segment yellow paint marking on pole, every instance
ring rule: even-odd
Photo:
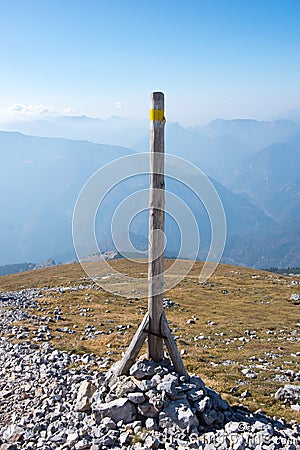
[[[164,114],[164,110],[160,110],[152,109],[150,111],[150,120],[153,121],[165,121]]]

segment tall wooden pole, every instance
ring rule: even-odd
[[[149,327],[148,346],[149,358],[157,362],[161,361],[163,357],[163,339],[161,335],[161,323],[163,311],[164,263],[164,206],[165,201],[164,196],[164,127],[165,123],[164,112],[164,94],[160,92],[152,92],[151,97],[150,122],[150,163],[149,222],[148,277],[148,299]]]
[[[151,123],[150,132],[150,164],[149,217],[148,281],[148,311],[145,316],[121,361],[117,362],[106,375],[111,387],[119,375],[128,374],[130,368],[134,362],[147,336],[148,336],[148,357],[157,363],[163,359],[163,340],[164,340],[176,371],[188,380],[188,375],[185,369],[163,310],[164,280],[164,208],[165,204],[164,191],[164,128],[165,124],[164,111],[164,93],[154,91],[151,95],[151,102],[150,119]]]

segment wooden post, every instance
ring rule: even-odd
[[[150,163],[149,222],[148,277],[148,299],[149,327],[148,346],[149,358],[157,362],[161,361],[163,357],[163,339],[161,335],[161,322],[163,310],[164,262],[164,127],[165,123],[164,112],[164,94],[160,92],[153,92],[151,95],[150,124]]]
[[[121,361],[117,362],[108,373],[107,377],[111,386],[119,375],[128,374],[130,368],[134,362],[147,336],[148,336],[148,357],[157,363],[163,359],[163,340],[165,342],[176,371],[188,379],[188,375],[185,369],[174,339],[171,333],[167,320],[163,311],[164,279],[164,201],[164,128],[165,124],[164,111],[164,93],[154,91],[151,95],[151,103],[150,118],[151,122],[150,135],[150,164],[149,217],[149,240],[148,263],[148,311],[145,316]]]

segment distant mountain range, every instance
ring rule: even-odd
[[[272,122],[262,122],[251,120],[225,120],[217,119],[202,127],[184,128],[178,123],[166,125],[166,151],[191,161],[211,177],[224,205],[228,226],[228,236],[223,261],[260,268],[300,266],[300,177],[298,173],[300,158],[300,123],[289,120],[279,120]],[[15,132],[0,132],[0,146],[3,171],[0,180],[0,204],[2,215],[0,226],[0,264],[28,261],[39,262],[51,257],[62,262],[73,259],[71,228],[72,213],[76,199],[83,185],[94,172],[108,162],[131,153],[149,150],[149,137],[146,125],[121,118],[112,118],[106,121],[84,117],[66,117],[48,118],[44,121],[6,124],[6,128],[17,128],[28,133],[72,137],[73,139],[28,136]],[[111,239],[109,226],[112,215],[121,200],[137,189],[148,187],[148,177],[140,177],[138,181],[130,182],[110,193],[98,218],[98,239],[103,245],[104,250],[110,250]],[[204,258],[210,243],[210,224],[205,208],[197,203],[189,191],[168,181],[168,187],[188,204],[195,215],[201,231],[202,246],[198,257]],[[147,213],[138,216],[132,224],[131,232],[137,247],[147,246]],[[172,220],[167,218],[168,256],[176,256],[180,242],[178,230]],[[110,144],[99,144],[78,140],[89,136],[90,140],[102,139]],[[131,142],[130,148],[112,144],[120,141]]]
[[[300,123],[290,120],[283,119],[274,121],[259,121],[251,119],[242,119],[230,120],[216,119],[205,126],[193,128],[201,134],[212,137],[223,136],[230,136],[235,138],[254,149],[258,150],[270,144],[283,142],[300,133]]]
[[[277,221],[281,223],[285,223],[300,218],[300,176],[299,172],[300,162],[300,134],[299,141],[291,143],[281,143],[269,145],[243,161],[239,169],[239,173],[234,181],[230,186],[234,192],[241,193],[250,201],[265,211]]]
[[[73,247],[71,231],[71,224],[74,207],[78,194],[90,175],[105,164],[117,158],[130,154],[132,150],[116,146],[95,144],[84,141],[74,141],[58,138],[45,138],[26,136],[19,133],[0,132],[0,143],[2,168],[0,180],[0,205],[2,216],[0,227],[0,264],[4,264],[27,261],[34,262],[39,262],[69,250]]]
[[[135,121],[117,116],[113,116],[105,120],[97,118],[93,118],[82,115],[83,116],[50,116],[40,119],[4,121],[0,122],[0,129],[7,131],[17,131],[29,135],[44,137],[59,137],[80,140],[86,140],[97,143],[125,146],[131,147],[147,133],[147,123],[140,121]]]

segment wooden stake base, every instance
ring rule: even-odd
[[[120,361],[112,368],[112,372],[110,378],[110,385],[112,385],[117,377],[121,375],[128,375],[130,367],[133,365],[140,350],[145,340],[150,333],[149,330],[149,313],[147,312],[144,318],[134,336],[121,361]],[[160,336],[164,341],[167,347],[170,357],[175,369],[175,371],[186,378],[188,378],[188,375],[185,369],[174,339],[171,333],[164,311],[161,317],[161,331]]]

